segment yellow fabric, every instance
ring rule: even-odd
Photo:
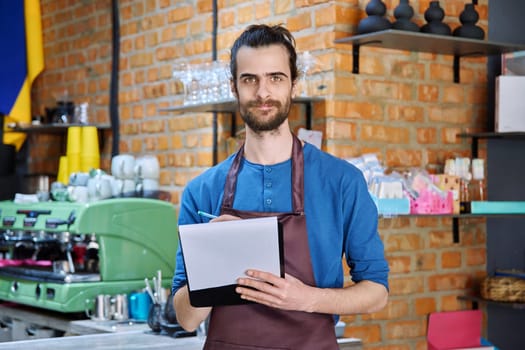
[[[43,41],[42,36],[40,0],[24,0],[25,17],[28,75],[22,87],[15,103],[5,120],[5,125],[15,122],[22,123],[31,123],[31,99],[30,92],[33,81],[44,68]],[[8,132],[4,134],[4,143],[15,145],[18,151],[22,145],[26,136],[24,133],[12,133]]]

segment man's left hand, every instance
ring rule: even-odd
[[[313,298],[316,288],[306,285],[298,279],[288,274],[285,274],[285,279],[270,273],[257,270],[248,270],[245,274],[249,277],[242,277],[237,280],[238,286],[235,291],[244,299],[272,307],[287,310],[292,310],[310,312],[313,310]]]

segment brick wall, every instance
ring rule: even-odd
[[[217,43],[218,58],[228,59],[228,50],[236,35],[247,25],[255,22],[284,23],[295,33],[299,52],[308,50],[320,60],[325,68],[321,73],[328,83],[328,95],[325,101],[314,106],[313,128],[324,132],[324,150],[340,157],[352,157],[371,152],[378,154],[385,166],[401,170],[419,166],[433,172],[441,170],[446,157],[469,156],[469,142],[455,137],[458,132],[482,130],[486,122],[486,58],[461,59],[461,84],[452,83],[452,57],[448,56],[364,47],[361,51],[361,70],[359,75],[351,74],[352,58],[350,45],[334,44],[334,40],[353,34],[367,4],[364,0],[302,0],[246,1],[220,0]],[[120,153],[156,154],[162,167],[161,178],[162,189],[171,192],[174,205],[179,203],[180,194],[188,180],[212,164],[212,114],[175,115],[157,110],[180,102],[180,87],[171,80],[173,64],[181,61],[204,62],[212,59],[212,1],[122,0],[120,4],[121,51],[120,58]],[[483,219],[464,219],[460,221],[460,243],[453,243],[451,218],[381,218],[380,227],[391,269],[391,299],[386,309],[373,315],[342,317],[348,324],[345,335],[363,338],[366,349],[425,349],[426,316],[434,310],[452,310],[469,307],[455,297],[474,290],[485,269],[485,232]],[[42,113],[66,90],[76,103],[89,102],[90,122],[109,123],[109,95],[111,60],[111,14],[110,1],[41,0],[42,8],[46,70],[37,80],[33,93],[33,113]],[[57,153],[37,154],[39,147],[32,147],[31,169],[36,172],[56,172],[58,162]],[[230,135],[230,115],[218,115],[219,160],[227,156],[226,138]],[[445,21],[455,28],[465,1],[440,1],[447,14]],[[111,145],[111,132],[105,132],[102,167],[109,171]],[[35,136],[31,142],[52,145],[63,151],[61,137]],[[418,24],[424,23],[423,14],[430,1],[412,1]],[[480,0],[477,8],[481,17],[480,23],[486,30],[488,0]],[[294,126],[301,124],[303,109],[297,105],[293,112]],[[390,19],[398,0],[386,0]]]

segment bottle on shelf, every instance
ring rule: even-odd
[[[460,181],[460,214],[464,214],[472,212],[471,211],[470,180],[471,177],[469,172],[469,174],[468,175],[461,178]]]
[[[484,165],[484,159],[472,159],[472,179],[469,184],[470,188],[470,201],[485,201],[486,199]]]

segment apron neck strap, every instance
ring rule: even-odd
[[[304,159],[301,141],[292,133],[293,138],[292,155],[292,210],[295,212],[304,212],[304,179],[303,175],[304,165]],[[231,208],[233,207],[234,198],[238,173],[239,173],[244,153],[244,143],[237,153],[229,170],[226,180],[223,197],[222,207]]]

